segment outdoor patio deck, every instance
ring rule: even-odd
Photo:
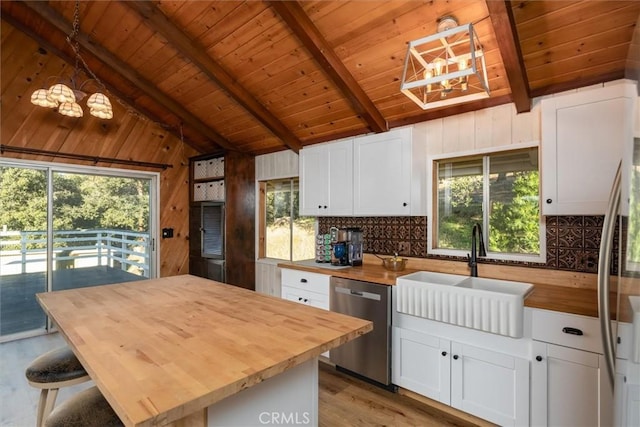
[[[26,331],[44,328],[46,319],[44,313],[35,298],[35,294],[44,291],[46,287],[46,273],[42,272],[8,275],[0,276],[0,337]],[[96,266],[92,267],[54,270],[53,277],[54,290],[60,290],[147,279],[145,277],[126,272],[119,268],[114,268],[106,266]]]

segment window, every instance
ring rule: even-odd
[[[434,160],[434,168],[437,188],[434,189],[433,217],[431,233],[431,251],[436,254],[465,255],[471,250],[471,231],[475,223],[481,224],[489,257],[503,259],[542,260],[543,230],[539,205],[538,149],[534,147],[521,150],[492,153],[486,155]]]
[[[299,178],[287,178],[260,182],[261,205],[263,209],[260,218],[260,234],[259,257],[295,261],[315,258],[315,218],[299,216]]]

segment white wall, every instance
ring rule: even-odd
[[[256,179],[256,194],[259,194],[259,188],[258,181],[294,177],[298,176],[298,155],[290,150],[278,152],[259,156],[257,156],[255,161]],[[281,296],[280,275],[280,270],[277,266],[277,261],[273,260],[256,258],[255,279],[256,281],[255,288],[257,292],[280,297]],[[256,253],[258,253],[258,226],[256,226]],[[256,204],[256,218],[259,218],[259,210],[261,207]]]
[[[513,104],[508,104],[454,116],[447,117],[420,123],[414,125],[414,141],[422,139],[427,147],[426,153],[427,157],[437,155],[472,152],[524,143],[539,142],[540,138],[540,113],[539,102],[535,102],[530,112],[517,114]]]

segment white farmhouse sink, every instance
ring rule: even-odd
[[[524,300],[533,289],[533,284],[526,283],[449,274],[421,271],[400,277],[396,280],[397,288],[396,311],[402,313],[516,338],[522,337],[523,331]]]

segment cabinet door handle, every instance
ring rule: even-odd
[[[562,330],[562,332],[573,335],[582,336],[583,334],[583,332],[579,329],[571,327],[564,327]]]
[[[541,362],[543,358],[541,357],[543,356],[538,355],[535,359],[539,362]]]
[[[453,358],[454,360],[458,360],[459,356],[458,355],[454,355]]]
[[[299,280],[301,281],[299,282],[303,283],[307,283],[307,279],[303,278]]]
[[[318,209],[321,209],[322,207],[322,205],[318,205]]]
[[[546,203],[549,204],[553,203],[552,202],[552,200],[553,199],[550,198],[546,199]]]
[[[447,352],[446,351],[442,351],[441,355],[442,353],[442,356],[447,356]]]
[[[302,301],[304,299],[302,297],[298,297],[298,301]]]
[[[325,204],[323,208],[326,209],[327,209],[327,206]]]
[[[305,303],[308,302],[308,299],[305,298],[304,301]]]
[[[403,207],[405,207],[409,204],[408,203],[404,202],[403,205]]]

